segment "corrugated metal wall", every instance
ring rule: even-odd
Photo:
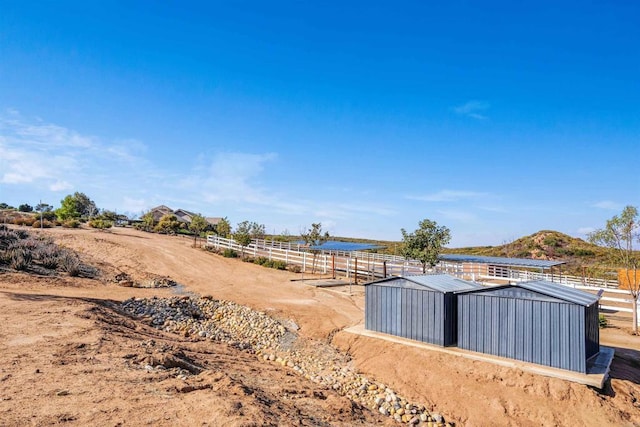
[[[586,350],[586,355],[587,359],[595,355],[599,352],[599,309],[598,304],[593,304],[593,305],[585,309],[585,320],[586,326],[585,330]]]
[[[443,346],[455,344],[455,340],[457,336],[455,309],[452,302],[455,302],[455,295],[433,291],[371,284],[365,287],[365,328],[367,329]]]
[[[593,323],[593,312],[580,305],[547,301],[540,301],[512,298],[497,297],[480,293],[458,294],[458,346],[464,349],[585,373],[587,358],[598,352],[599,339],[597,327],[597,305],[595,305],[595,331]],[[589,314],[589,321],[585,320],[585,314]]]

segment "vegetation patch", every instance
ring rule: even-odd
[[[32,236],[28,231],[19,229],[15,231],[4,226],[0,226],[0,270],[21,271],[49,275],[65,272],[71,276],[79,276],[93,278],[99,273],[96,268],[83,264],[75,252],[57,245],[49,237],[41,236]]]

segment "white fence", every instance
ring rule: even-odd
[[[250,245],[243,247],[233,240],[212,235],[207,237],[207,245],[220,249],[231,249],[253,257],[265,257],[269,259],[282,261],[289,265],[298,265],[302,272],[315,272],[335,276],[336,272],[343,274],[357,283],[358,279],[367,281],[392,276],[399,276],[422,273],[422,265],[416,261],[409,261],[397,256],[354,251],[350,252],[335,251],[328,254],[324,253],[315,254],[308,252],[305,246],[297,243],[279,242],[260,240],[253,240]],[[567,286],[592,292],[604,291],[601,302],[609,305],[599,305],[603,309],[632,313],[633,301],[627,290],[617,289],[617,281],[570,276],[511,269],[499,266],[476,266],[470,267],[455,263],[440,263],[438,270],[463,278],[477,281],[501,279],[509,281],[547,280]]]
[[[233,240],[211,235],[207,239],[207,245],[220,249],[231,249],[252,257],[265,257],[271,260],[279,260],[291,265],[296,265],[300,267],[302,272],[318,272],[324,274],[339,272],[354,280],[363,279],[373,279],[386,277],[422,273],[422,266],[417,262],[411,262],[407,261],[391,263],[381,259],[372,257],[376,254],[360,253],[360,258],[353,253],[322,253],[314,254],[305,250],[303,245],[293,243],[273,242],[274,246],[270,246],[271,242],[266,242],[262,240],[255,240],[247,246],[243,247]]]

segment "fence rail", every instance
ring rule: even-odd
[[[409,261],[396,256],[354,251],[350,252],[312,253],[304,245],[293,242],[281,242],[256,240],[244,248],[234,240],[211,235],[207,237],[207,245],[219,249],[231,249],[253,257],[265,257],[271,260],[278,260],[290,265],[298,265],[303,273],[312,272],[335,275],[336,272],[341,273],[351,280],[372,280],[392,276],[402,276],[422,273],[422,265],[416,261]],[[610,302],[615,305],[600,305],[604,309],[615,310],[623,312],[632,312],[633,299],[606,295],[611,294],[629,295],[627,290],[619,289],[616,281],[510,269],[502,266],[475,265],[471,266],[453,263],[440,262],[438,270],[464,279],[477,281],[498,280],[502,279],[511,282],[538,280],[550,281],[578,289],[594,292],[601,290],[605,293],[601,298],[604,303]]]

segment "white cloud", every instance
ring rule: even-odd
[[[50,190],[56,192],[70,190],[74,187],[71,184],[65,181],[58,180],[49,186]]]
[[[470,191],[448,190],[442,190],[438,192],[419,196],[408,196],[405,198],[412,200],[431,202],[453,202],[463,200],[475,200],[488,197],[488,193]]]
[[[106,140],[98,136],[87,136],[59,125],[47,123],[39,119],[25,119],[18,112],[10,111],[0,115],[0,182],[6,201],[11,202],[13,197],[18,202],[37,200],[54,203],[61,198],[61,192],[83,191],[95,201],[99,207],[138,214],[142,211],[159,204],[188,209],[208,215],[227,215],[233,221],[241,220],[240,216],[247,215],[249,219],[268,223],[288,222],[287,228],[294,229],[295,225],[321,221],[326,227],[339,228],[352,223],[373,223],[376,219],[392,217],[398,213],[396,208],[383,202],[352,201],[353,193],[346,195],[335,191],[323,198],[312,188],[308,194],[292,194],[287,182],[273,181],[270,167],[283,168],[278,154],[271,152],[257,153],[221,152],[209,156],[194,152],[194,164],[184,164],[159,167],[150,158],[145,143],[134,139]]]
[[[482,113],[490,108],[490,104],[482,101],[472,100],[462,105],[451,108],[456,114],[469,117],[476,119],[482,120],[488,118]]]
[[[109,189],[101,196],[110,204],[116,200],[109,200],[131,191],[131,182],[143,186],[154,177],[153,169],[145,159],[135,155],[136,150],[142,152],[143,145],[133,140],[128,140],[115,142],[103,141],[96,137],[83,135],[76,131],[54,124],[47,123],[39,119],[24,119],[16,110],[10,110],[0,115],[0,184],[20,186],[23,191],[32,188],[32,192],[41,196],[44,188],[53,193],[65,191],[83,191],[91,194],[91,189]],[[58,195],[49,195],[54,200]]]
[[[613,201],[605,200],[593,204],[592,207],[594,207],[607,210],[620,210],[622,209],[622,205]]]

